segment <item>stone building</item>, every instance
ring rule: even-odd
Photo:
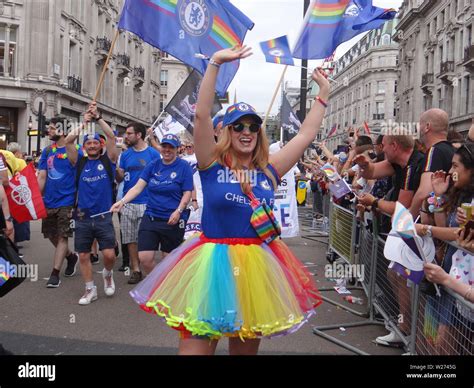
[[[102,69],[114,37],[124,0],[5,0],[0,3],[0,148],[4,148],[7,142],[16,141],[23,145],[23,150],[28,151],[28,127],[36,129],[38,109],[41,103],[46,118],[61,114],[78,121],[94,95]],[[148,125],[158,116],[160,109],[178,88],[188,74],[186,66],[147,44],[129,32],[120,32],[98,100],[104,118],[121,133],[129,121],[138,121]],[[36,137],[32,137],[32,150],[36,150]],[[41,147],[48,143],[48,139],[42,139]]]

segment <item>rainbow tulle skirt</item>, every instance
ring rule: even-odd
[[[170,327],[180,331],[184,335],[218,339],[224,336],[246,338],[275,337],[296,331],[315,313],[315,309],[322,301],[312,277],[292,253],[283,241],[278,238],[267,245],[259,239],[246,238],[238,239],[210,239],[201,234],[193,236],[172,252],[140,283],[130,293],[132,297],[145,311],[156,314],[163,318]]]

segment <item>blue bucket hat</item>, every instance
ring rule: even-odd
[[[234,123],[244,116],[250,116],[254,119],[256,123],[260,124],[264,123],[260,117],[252,106],[248,104],[243,102],[239,102],[227,108],[226,112],[223,119],[223,126],[227,126]]]
[[[181,144],[179,139],[176,135],[170,134],[164,135],[161,141],[161,144],[169,144],[176,148],[180,147]]]

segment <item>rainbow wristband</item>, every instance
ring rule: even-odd
[[[315,99],[322,105],[326,108],[327,108],[327,103],[318,96],[317,95]]]

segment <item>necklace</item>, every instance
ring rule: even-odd
[[[51,147],[51,150],[54,156],[59,159],[67,159],[67,152],[61,153],[57,153],[57,148],[58,148],[56,143],[53,143]],[[76,148],[77,150],[79,149],[79,145],[76,144]]]

